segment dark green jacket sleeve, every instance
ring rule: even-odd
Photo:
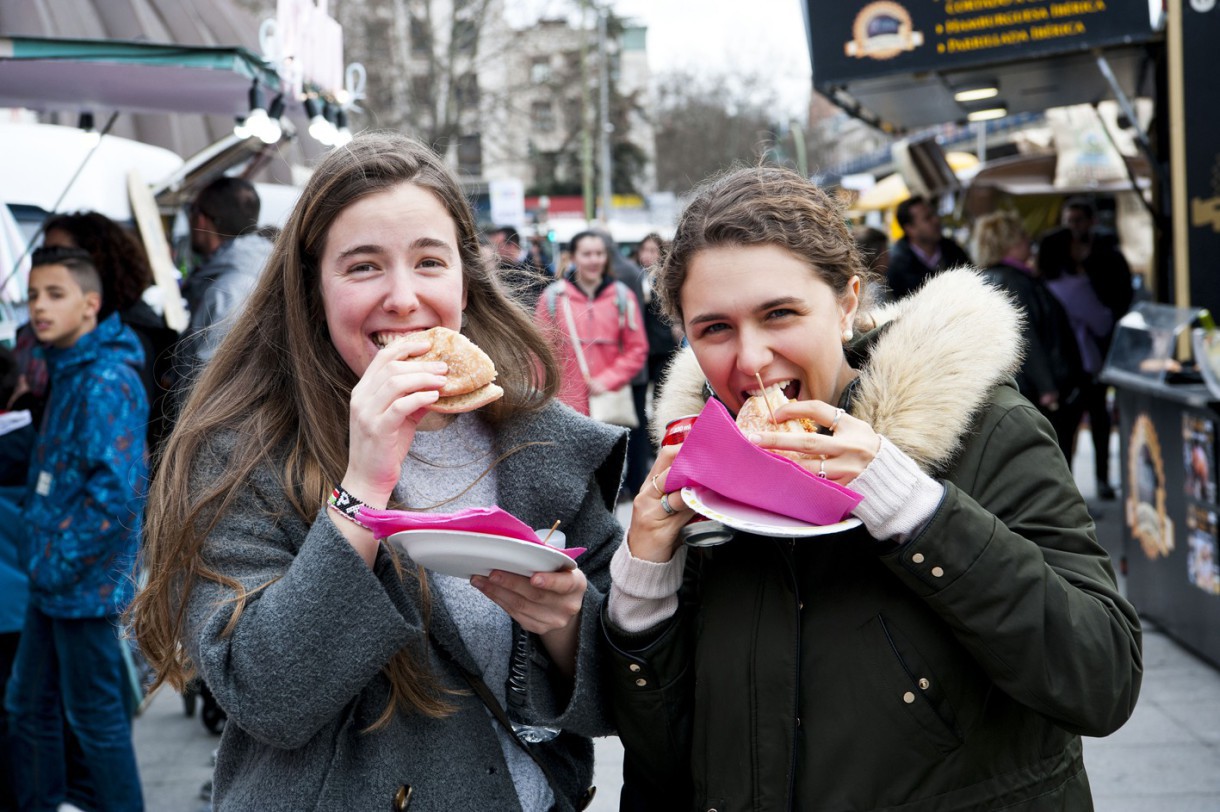
[[[1111,563],[1096,539],[1094,524],[1046,420],[1010,387],[1001,387],[949,474],[946,499],[921,534],[884,559],[901,580],[939,614],[1000,689],[1070,732],[1102,737],[1116,730],[1130,715],[1138,695],[1142,673],[1140,625],[1134,608],[1118,593]]]

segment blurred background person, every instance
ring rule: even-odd
[[[552,342],[561,366],[560,400],[583,414],[589,414],[589,395],[605,393],[628,385],[646,364],[648,347],[637,298],[628,287],[616,278],[610,261],[611,249],[603,234],[586,231],[577,234],[570,243],[575,267],[546,288],[535,309],[535,319]],[[572,328],[589,371],[587,380],[582,372],[573,343]]]
[[[138,339],[115,312],[99,322],[102,292],[101,278],[83,248],[43,247],[34,253],[29,283],[30,321],[46,348],[52,386],[32,456],[22,511],[26,527],[22,558],[29,585],[29,599],[5,701],[12,725],[18,800],[23,809],[53,809],[72,796],[68,771],[71,755],[62,731],[66,721],[80,746],[99,810],[142,810],[143,803],[130,726],[129,678],[118,637],[118,617],[134,592],[134,571],[148,477],[145,437],[149,408],[138,374],[144,357]]]
[[[1075,271],[1086,273],[1097,296],[1110,311],[1116,322],[1131,308],[1134,292],[1132,271],[1118,246],[1117,235],[1103,230],[1098,226],[1095,206],[1086,198],[1074,197],[1065,201],[1061,216],[1062,228],[1045,236],[1039,243],[1040,247],[1051,246],[1050,256],[1060,263],[1072,263]],[[1045,273],[1044,260],[1039,259],[1037,267]]]
[[[190,313],[190,322],[183,335],[178,355],[181,371],[188,383],[210,359],[248,298],[271,252],[273,243],[258,232],[261,201],[253,184],[239,177],[223,176],[209,183],[194,200],[189,211],[192,249],[203,261],[183,282],[182,292]]]
[[[11,743],[7,712],[4,708],[7,681],[11,671],[24,622],[28,597],[28,581],[18,553],[22,537],[21,505],[33,431],[28,410],[18,413],[3,409],[0,413],[0,456],[3,460],[3,468],[0,474],[0,812],[14,812],[18,809],[13,781],[14,764],[11,759]],[[7,347],[0,345],[0,407],[7,403],[15,392],[19,375],[16,355]],[[31,437],[19,444],[19,456],[15,460],[9,457],[13,435],[22,431]]]
[[[974,251],[987,281],[1011,294],[1016,304],[1025,314],[1024,330],[1025,356],[1016,377],[1019,389],[1048,419],[1054,428],[1061,448],[1069,464],[1073,456],[1075,433],[1082,411],[1080,396],[1084,375],[1076,342],[1066,312],[1031,265],[1031,241],[1018,216],[1014,212],[1000,211],[983,216],[975,224]]]
[[[1110,500],[1116,497],[1110,481],[1109,460],[1109,440],[1114,420],[1107,402],[1107,387],[1096,378],[1109,349],[1117,322],[1131,307],[1134,295],[1133,278],[1129,265],[1119,249],[1115,235],[1104,233],[1097,227],[1095,207],[1087,199],[1076,197],[1065,202],[1062,214],[1063,227],[1044,236],[1039,245],[1037,265],[1044,278],[1066,280],[1058,290],[1088,300],[1090,293],[1108,310],[1110,325],[1103,333],[1090,333],[1090,340],[1095,343],[1098,357],[1096,370],[1087,369],[1092,360],[1084,357],[1088,377],[1082,394],[1083,410],[1087,415],[1095,452],[1095,475],[1099,498]],[[1081,303],[1082,308],[1091,308],[1091,303]],[[1088,291],[1084,290],[1082,279],[1087,281]]]
[[[866,269],[870,271],[869,280],[863,294],[865,303],[880,303],[886,300],[887,296],[886,286],[879,281],[886,279],[889,263],[889,246],[888,239],[883,231],[870,226],[861,225],[854,228],[852,233],[853,239]]]
[[[555,267],[551,256],[543,237],[536,235],[530,238],[527,253],[526,263],[549,278],[553,278],[555,274]]]
[[[638,424],[630,429],[629,436],[627,465],[621,497],[628,498],[638,490],[651,466],[652,448],[647,429],[646,410],[650,373],[646,361],[631,380],[632,399]],[[646,283],[646,271],[636,259],[625,255],[609,232],[595,229],[595,233],[601,236],[609,253],[610,268],[617,279],[627,286],[634,296],[645,327],[644,332],[647,337],[645,306],[647,300]]]
[[[896,221],[903,231],[903,235],[890,250],[886,276],[891,298],[895,300],[903,298],[923,285],[927,279],[943,270],[971,264],[971,260],[964,249],[953,240],[943,234],[941,219],[932,202],[921,196],[912,196],[898,205],[895,214]]]
[[[501,267],[521,266],[525,263],[526,255],[522,248],[519,233],[515,227],[509,226],[499,226],[488,234],[492,246],[496,251],[499,257]]]
[[[501,226],[488,233],[488,242],[494,254],[495,266],[498,270],[498,277],[512,297],[525,308],[527,312],[532,312],[543,290],[549,281],[542,271],[528,263],[521,247],[519,234],[516,229],[510,226]]]
[[[139,340],[144,353],[144,363],[140,371],[150,408],[150,419],[146,434],[150,449],[156,448],[168,431],[166,396],[172,383],[173,348],[179,337],[178,333],[167,325],[163,315],[155,311],[143,296],[154,284],[153,272],[143,245],[134,235],[106,216],[94,211],[54,216],[45,224],[44,245],[50,247],[80,248],[88,252],[101,278],[102,290],[102,307],[98,317],[103,320],[116,311],[122,322],[130,328]]]
[[[649,356],[647,369],[649,383],[654,388],[660,385],[665,370],[674,352],[681,344],[682,334],[680,327],[669,323],[653,290],[652,280],[654,272],[664,260],[665,243],[658,233],[650,233],[644,237],[637,248],[636,259],[643,272],[644,318],[649,345]]]
[[[1065,254],[1055,257],[1066,246],[1061,240],[1039,250],[1039,265],[1045,268],[1044,275],[1047,286],[1066,311],[1078,348],[1083,372],[1080,413],[1087,414],[1094,443],[1094,468],[1098,497],[1104,500],[1112,500],[1117,496],[1109,483],[1109,439],[1111,424],[1106,402],[1106,387],[1098,378],[1104,359],[1102,348],[1108,341],[1114,327],[1113,313],[1099,299],[1086,273]]]

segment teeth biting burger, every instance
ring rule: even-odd
[[[439,361],[447,364],[446,384],[440,389],[440,399],[426,408],[432,411],[450,414],[471,411],[493,402],[503,396],[504,390],[493,382],[497,374],[493,363],[489,356],[463,334],[444,327],[437,326],[426,330],[395,336],[385,343],[405,340],[430,342],[429,351],[412,358],[422,361]]]
[[[791,400],[784,392],[782,384],[772,384],[760,394],[749,397],[743,404],[736,417],[736,424],[744,435],[753,432],[773,432],[818,433],[818,425],[809,418],[792,419],[780,422],[773,421],[772,413]],[[766,449],[771,452],[794,460],[810,458],[808,455],[793,451],[773,449]]]

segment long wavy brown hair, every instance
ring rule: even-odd
[[[144,656],[156,671],[156,685],[166,682],[180,690],[196,671],[183,645],[185,614],[193,585],[204,578],[231,589],[234,610],[226,634],[236,625],[251,594],[238,581],[209,567],[203,550],[207,535],[254,470],[263,466],[275,471],[294,513],[311,524],[331,487],[341,479],[348,465],[350,393],[358,378],[340,357],[329,336],[322,304],[319,265],[330,226],[342,210],[364,197],[407,183],[433,192],[455,221],[466,299],[462,331],[492,357],[505,396],[482,412],[493,425],[513,416],[543,408],[556,393],[559,372],[547,344],[524,311],[510,302],[481,257],[474,217],[456,181],[438,157],[423,145],[398,134],[361,134],[346,147],[333,150],[316,169],[293,210],[251,298],[187,399],[151,482],[141,566],[148,579],[127,614]],[[450,709],[434,675],[404,648],[383,667],[392,685],[391,700],[375,726],[386,723],[398,709],[443,717]],[[224,473],[201,489],[191,476],[198,460],[219,433],[232,433],[239,439]],[[402,574],[420,579],[428,616],[426,583],[418,570]]]

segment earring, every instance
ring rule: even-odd
[[[853,332],[850,327],[842,330],[842,339],[843,343],[849,342],[853,337]]]

